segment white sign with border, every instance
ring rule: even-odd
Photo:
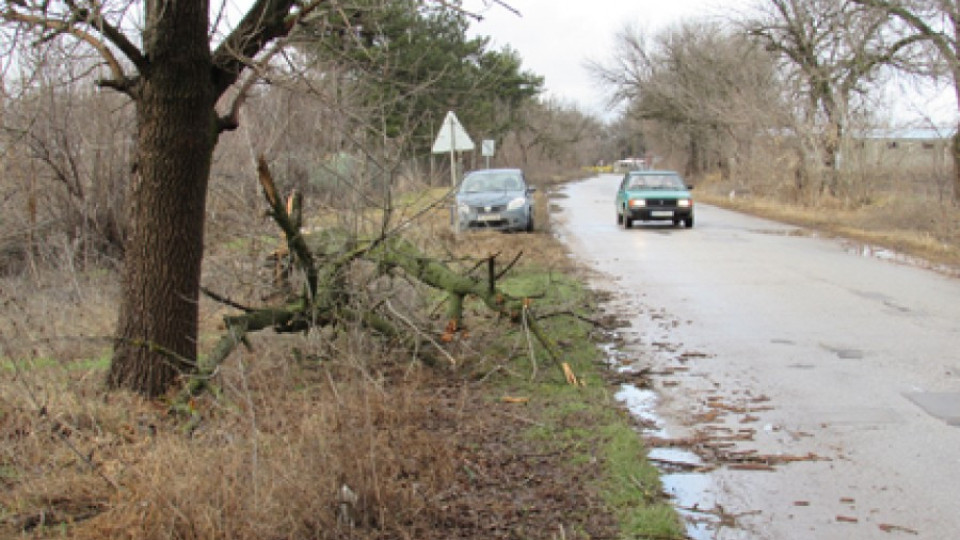
[[[439,154],[457,151],[470,151],[474,150],[474,144],[453,111],[448,111],[446,116],[433,144],[432,153]]]
[[[486,157],[491,157],[495,155],[495,140],[485,139],[487,140],[482,140],[481,147],[481,156]]]

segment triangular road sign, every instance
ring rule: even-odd
[[[432,152],[437,154],[455,151],[469,151],[474,150],[474,144],[453,111],[448,112],[433,144]]]

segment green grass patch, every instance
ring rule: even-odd
[[[498,284],[505,293],[517,297],[530,297],[535,299],[542,299],[548,305],[564,305],[583,297],[585,292],[581,284],[562,274],[546,270],[527,269],[508,276]]]
[[[684,538],[683,526],[675,510],[663,496],[658,470],[646,460],[646,450],[627,413],[618,406],[603,377],[604,366],[602,353],[592,338],[593,326],[583,319],[596,310],[589,292],[578,281],[564,275],[526,270],[503,283],[504,290],[516,295],[539,295],[543,298],[537,303],[544,308],[560,306],[557,316],[544,318],[541,323],[561,346],[563,357],[561,361],[570,364],[583,386],[568,385],[560,367],[552,363],[542,351],[538,354],[539,374],[536,381],[507,376],[500,378],[498,390],[504,394],[530,396],[529,413],[539,422],[527,430],[525,436],[548,451],[565,451],[572,471],[598,461],[602,464],[602,476],[588,488],[597,490],[618,520],[623,538]],[[530,372],[529,358],[515,358],[513,365],[514,373]]]
[[[112,352],[106,348],[99,356],[84,359],[65,361],[51,357],[39,357],[20,359],[0,358],[0,373],[26,372],[55,369],[69,372],[78,371],[94,371],[105,370],[109,368]]]
[[[600,429],[604,439],[603,452],[606,458],[607,476],[601,484],[607,503],[617,510],[624,538],[684,538],[683,528],[675,511],[663,498],[658,470],[647,461],[645,448],[634,430],[621,422],[609,422]]]
[[[398,194],[394,197],[393,202],[395,206],[404,210],[407,214],[419,212],[431,207],[439,204],[450,195],[451,187],[438,187],[420,191],[416,191]]]

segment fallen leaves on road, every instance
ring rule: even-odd
[[[913,535],[918,535],[919,533],[915,530],[900,526],[896,525],[882,523],[877,526],[883,531],[888,533],[893,532],[901,532]]]

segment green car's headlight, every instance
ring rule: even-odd
[[[692,206],[692,200],[688,199],[679,199],[677,202],[678,207],[684,208],[688,208]]]
[[[630,199],[629,204],[630,207],[645,207],[646,205],[646,200],[644,199]]]

